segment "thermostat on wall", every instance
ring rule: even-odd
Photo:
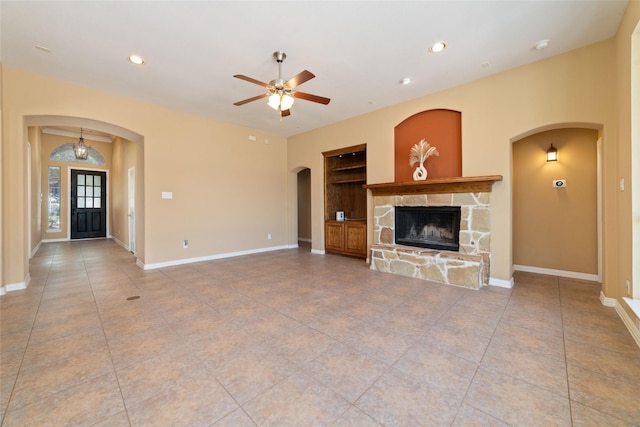
[[[560,180],[553,180],[552,182],[552,186],[555,188],[565,188],[566,186],[566,180],[562,179]]]

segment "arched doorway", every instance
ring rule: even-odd
[[[533,130],[512,140],[512,170],[513,181],[512,192],[513,257],[514,270],[596,281],[602,281],[602,259],[601,152],[601,132],[599,126],[563,124]],[[546,162],[546,152],[552,144],[558,151],[558,161]]]
[[[299,246],[311,250],[312,235],[311,230],[311,170],[308,168],[302,168],[297,174],[297,196],[298,242]]]
[[[140,260],[144,260],[144,208],[144,136],[113,124],[87,118],[49,115],[26,116],[24,121],[30,135],[35,135],[31,143],[36,145],[29,160],[29,164],[33,166],[29,178],[31,193],[48,197],[50,193],[48,172],[52,149],[42,150],[43,142],[48,145],[77,141],[81,128],[86,132],[100,134],[104,141],[93,144],[109,144],[109,149],[104,151],[109,153],[108,166],[101,166],[109,176],[107,184],[110,192],[107,208],[108,223],[106,237],[110,238],[128,250],[135,250],[128,247],[131,241],[136,242],[136,255]],[[29,252],[34,253],[43,241],[70,240],[69,228],[60,227],[51,234],[47,220],[39,221],[29,217],[29,233],[33,236],[41,236],[40,240],[34,237],[29,243]],[[72,170],[95,167],[77,163],[72,158],[69,162],[62,158],[55,158],[58,169],[64,169],[63,179],[59,179],[58,186],[64,181],[64,176]],[[41,203],[40,197],[33,197],[29,202],[33,212],[41,204],[44,211],[42,216],[46,219],[49,213],[47,203]],[[62,197],[58,205],[65,218],[62,222],[67,221],[71,214],[64,214],[70,206],[69,197]],[[138,171],[135,186],[130,186],[129,177],[132,169]],[[130,216],[132,209],[138,212],[134,218]],[[57,142],[46,142],[48,137]],[[134,229],[135,236],[128,235]]]

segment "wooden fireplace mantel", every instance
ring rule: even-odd
[[[374,196],[421,194],[465,193],[491,192],[493,183],[503,179],[502,175],[491,175],[489,176],[472,177],[440,178],[429,179],[422,181],[417,181],[394,183],[367,184],[362,187],[371,190]]]

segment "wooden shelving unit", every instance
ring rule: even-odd
[[[348,147],[323,153],[325,170],[325,251],[366,258],[367,253],[366,228],[367,222],[366,201],[367,193],[363,187],[366,183],[366,143],[356,146]],[[339,210],[345,213],[345,221],[336,221],[336,214]]]

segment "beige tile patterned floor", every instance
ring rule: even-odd
[[[109,240],[43,244],[31,263],[30,287],[0,297],[1,355],[0,419],[2,426],[78,425],[135,426],[432,426],[611,426],[640,425],[640,350],[613,309],[600,305],[598,284],[548,276],[517,273],[513,290],[489,287],[476,291],[420,281],[369,270],[362,260],[330,255],[314,255],[302,248],[145,271],[137,267],[133,256]]]

